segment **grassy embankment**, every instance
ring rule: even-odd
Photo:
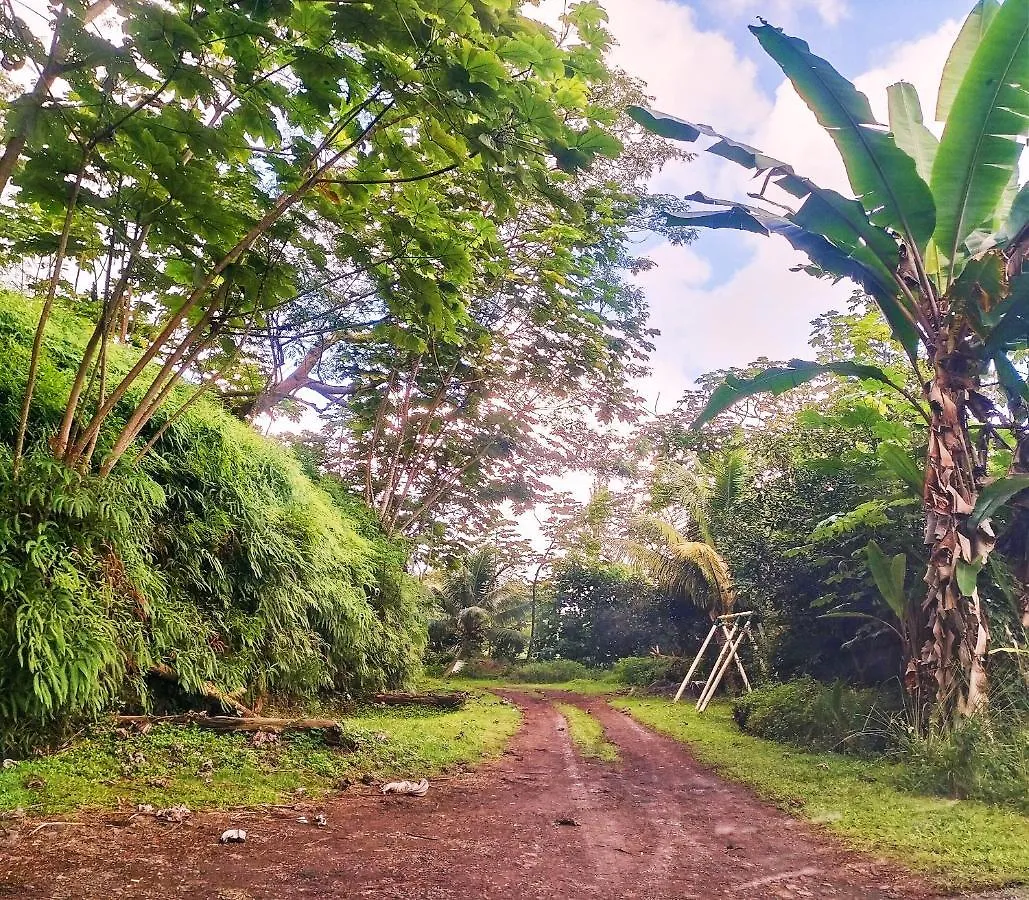
[[[26,760],[0,772],[0,815],[21,807],[29,816],[115,806],[118,802],[149,803],[159,807],[184,804],[194,809],[275,803],[296,796],[299,789],[313,798],[341,788],[347,779],[437,776],[499,754],[521,722],[516,707],[488,694],[475,694],[462,711],[440,712],[418,708],[364,708],[339,718],[346,734],[354,738],[358,749],[349,751],[328,746],[312,735],[285,736],[280,743],[253,748],[246,735],[219,734],[193,727],[156,726],[148,734],[119,738],[112,728],[98,728],[68,749],[49,756]],[[332,710],[320,709],[311,714],[335,716]]]
[[[611,701],[642,723],[689,745],[696,757],[725,776],[753,787],[757,794],[794,815],[816,823],[855,848],[886,855],[953,888],[996,886],[1029,882],[1029,818],[1002,806],[919,795],[902,788],[902,764],[860,759],[832,753],[808,753],[741,733],[734,725],[728,706],[714,706],[699,716],[690,704],[673,705],[665,699],[618,698]]]

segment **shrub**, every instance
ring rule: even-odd
[[[25,343],[32,338],[33,308],[21,299],[0,295],[0,354],[13,365],[0,367],[0,685],[0,745],[63,717],[95,714],[121,698],[148,707],[158,690],[151,671],[174,672],[181,694],[209,694],[211,686],[226,694],[307,696],[329,690],[353,694],[408,685],[419,669],[424,642],[424,591],[405,571],[407,546],[383,537],[371,513],[330,479],[311,480],[288,449],[255,433],[212,402],[201,402],[171,428],[138,467],[123,462],[108,478],[77,475],[52,459],[41,444],[60,415],[76,355],[67,348],[85,339],[83,323],[65,311],[55,310],[32,414],[34,447],[17,478],[13,478],[10,451],[24,380]]]
[[[657,682],[665,682],[674,677],[673,673],[681,669],[680,660],[666,657],[646,656],[642,657],[628,657],[618,660],[614,665],[612,671],[615,680],[623,684],[641,687],[648,687]]]
[[[878,751],[889,745],[888,718],[897,706],[892,700],[871,689],[855,689],[839,681],[827,684],[806,676],[786,683],[763,686],[733,702],[733,717],[741,729],[757,736],[810,749],[861,753]]]
[[[985,715],[977,715],[957,722],[950,731],[935,726],[922,735],[908,728],[898,736],[899,750],[903,762],[901,778],[905,786],[915,790],[963,799],[971,799],[1012,805],[1024,813],[1029,813],[1029,726],[1017,719],[1000,724],[1002,716],[994,715],[992,723]]]
[[[577,661],[571,660],[558,659],[548,661],[530,662],[511,670],[508,677],[515,681],[526,683],[538,683],[545,684],[556,683],[589,677],[590,673],[585,665]]]

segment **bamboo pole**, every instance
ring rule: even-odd
[[[702,659],[719,625],[718,619],[712,625],[708,634],[673,699],[673,703],[679,702],[691,678],[699,666]]]
[[[738,624],[734,622],[728,634],[727,633],[725,643],[721,646],[720,651],[713,668],[705,684],[697,701],[696,707],[699,711],[704,698],[708,693],[712,681],[715,677],[716,673],[720,671],[724,663],[728,663],[728,653],[732,642],[738,629]]]
[[[736,653],[739,646],[743,641],[746,631],[742,629],[739,634],[730,646],[728,654],[717,673],[712,673],[712,679],[709,684],[710,686],[705,696],[702,695],[701,701],[698,701],[697,708],[699,712],[704,712],[709,704],[723,677],[725,672],[728,667],[729,661]]]

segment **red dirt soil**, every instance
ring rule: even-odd
[[[404,898],[408,900],[563,898],[836,898],[926,898],[938,896],[928,884],[890,864],[847,850],[813,829],[764,804],[743,787],[722,780],[698,764],[681,744],[650,732],[599,698],[561,696],[596,714],[621,753],[618,764],[582,759],[572,749],[564,719],[546,698],[526,694],[508,694],[524,710],[524,724],[503,756],[472,774],[435,781],[424,799],[349,792],[313,807],[202,813],[177,826],[116,814],[82,819],[77,827],[20,824],[20,834],[0,844],[0,897],[48,898],[218,898],[224,900],[271,898]],[[248,832],[246,844],[218,845],[221,831],[238,826]],[[328,827],[299,824],[298,815],[325,812]]]

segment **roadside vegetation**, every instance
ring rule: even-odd
[[[842,837],[851,846],[888,855],[907,865],[931,874],[954,888],[1023,884],[1029,879],[1029,818],[1019,814],[1016,803],[1010,806],[929,796],[912,790],[907,765],[885,759],[868,760],[831,753],[806,752],[741,733],[734,724],[729,704],[716,704],[700,715],[688,704],[670,705],[666,699],[619,698],[611,701],[644,724],[687,744],[698,759],[725,776],[752,787],[759,794],[791,814],[805,818]]]
[[[926,110],[910,82],[888,88],[889,125],[876,122],[869,99],[806,43],[763,21],[750,30],[836,144],[851,182],[849,196],[819,186],[779,160],[647,103],[647,86],[613,65],[607,15],[597,0],[567,4],[556,28],[538,21],[524,0],[254,3],[104,0],[53,4],[52,16],[23,22],[15,3],[0,12],[0,760],[0,810],[45,814],[118,803],[236,805],[333,792],[349,779],[434,775],[500,752],[519,716],[488,689],[608,694],[642,721],[688,743],[703,761],[850,841],[965,885],[1029,881],[1029,184],[1019,184],[1029,112],[1029,6],[1022,0],[981,0],[972,7],[942,73],[935,110]],[[710,227],[783,237],[809,258],[804,273],[851,284],[851,302],[811,323],[811,360],[768,361],[702,374],[667,413],[652,412],[636,388],[648,374],[655,336],[637,276],[655,263],[632,252],[642,229],[682,246]],[[255,716],[280,707],[337,717],[348,746],[330,747],[316,732],[261,743],[184,726],[118,733],[118,713]],[[668,701],[713,625],[739,610],[753,614],[753,640],[739,650],[755,691],[731,668],[721,690],[736,699],[703,717]],[[654,196],[647,185],[667,162],[688,163],[697,150],[746,168],[761,192],[739,200]],[[473,697],[460,712],[370,708],[373,695],[417,688],[467,688]],[[580,753],[616,759],[595,718],[561,703]],[[563,490],[587,475],[588,497]],[[705,678],[722,636],[692,680]],[[727,322],[726,341],[750,342]]]
[[[192,809],[284,803],[344,793],[352,783],[428,778],[474,766],[501,752],[521,722],[517,707],[486,693],[473,696],[463,709],[453,711],[365,706],[345,711],[331,707],[308,708],[304,713],[337,719],[343,730],[338,744],[318,732],[284,735],[266,744],[244,734],[221,734],[200,728],[157,724],[145,733],[123,732],[101,724],[78,736],[69,747],[46,757],[25,759],[0,771],[0,819],[18,810],[32,816],[140,804],[163,808],[184,804]]]

